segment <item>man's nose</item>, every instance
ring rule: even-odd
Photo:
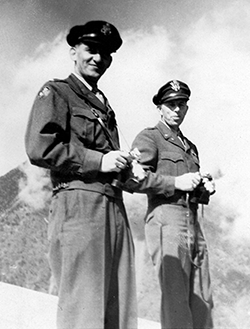
[[[96,62],[100,62],[102,59],[102,57],[100,53],[95,53],[93,57]]]

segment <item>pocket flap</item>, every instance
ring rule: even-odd
[[[73,107],[72,110],[72,115],[75,116],[85,117],[91,120],[96,120],[96,117],[89,108],[77,107]]]
[[[184,161],[183,157],[180,153],[176,152],[162,152],[161,157],[162,160],[169,160],[175,162],[180,161]]]

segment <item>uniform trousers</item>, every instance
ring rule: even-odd
[[[130,229],[122,200],[79,189],[80,190],[64,190],[54,195],[52,201],[50,213],[48,235],[50,244],[49,255],[49,260],[52,272],[58,287],[58,294],[57,329],[132,329],[137,328],[137,314],[134,257],[134,248]]]
[[[197,211],[180,205],[163,204],[156,207],[148,213],[145,229],[146,240],[147,246],[158,275],[161,289],[161,321],[162,329],[206,329],[213,328],[212,315],[211,313],[213,305],[210,281],[207,246],[199,223],[197,219]]]

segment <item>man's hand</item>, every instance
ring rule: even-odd
[[[187,173],[180,176],[175,177],[175,188],[179,190],[186,191],[193,191],[201,181],[201,176],[199,172],[195,172],[197,173]]]
[[[101,166],[100,172],[119,172],[127,167],[127,160],[130,156],[131,155],[127,152],[118,150],[116,151],[111,151],[103,156]]]

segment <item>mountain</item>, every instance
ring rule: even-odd
[[[38,210],[34,210],[31,206],[22,201],[19,197],[20,190],[19,189],[20,182],[27,181],[27,176],[20,166],[12,170],[0,178],[0,247],[0,281],[44,292],[48,291],[48,286],[50,275],[46,254],[48,245],[46,235],[47,225],[44,219],[48,214],[48,203],[45,203],[44,207]]]
[[[48,293],[50,287],[51,275],[47,259],[48,244],[47,239],[47,222],[51,191],[47,172],[36,168],[25,163],[12,170],[0,178],[0,281]],[[209,205],[205,207],[204,217],[200,211],[200,220],[203,225],[208,244],[210,256],[210,263],[215,305],[214,315],[216,328],[237,328],[241,329],[250,328],[250,243],[232,240],[229,233],[238,219],[237,212],[228,211],[215,194]],[[125,203],[135,242],[139,317],[159,321],[160,292],[156,275],[146,249],[144,235],[144,215],[146,207],[146,201],[145,196],[125,194]]]
[[[11,207],[13,203],[18,196],[19,190],[19,180],[23,178],[24,179],[25,178],[25,174],[20,169],[16,168],[7,173],[6,175],[0,177],[0,214],[1,214],[6,210]]]

